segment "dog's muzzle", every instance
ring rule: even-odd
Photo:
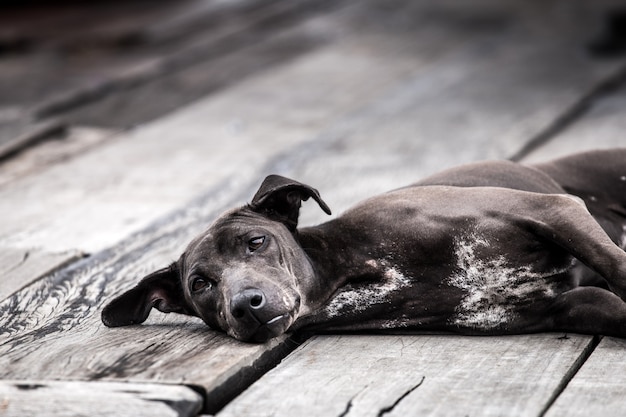
[[[254,342],[264,342],[285,332],[293,322],[299,308],[299,299],[291,306],[284,302],[284,298],[274,300],[266,295],[260,288],[248,288],[234,295],[231,300],[229,306],[230,320],[228,320],[230,329],[228,333],[240,340]]]

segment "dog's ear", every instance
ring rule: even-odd
[[[312,197],[319,205],[324,212],[330,215],[332,211],[321,198],[317,190],[309,186],[287,178],[277,175],[270,175],[264,180],[256,194],[254,196],[250,205],[253,210],[285,223],[291,231],[295,231],[297,224],[301,205],[301,201],[305,201]]]
[[[158,270],[148,275],[140,281],[138,285],[110,302],[102,311],[102,322],[109,327],[116,327],[142,323],[146,320],[153,307],[165,313],[174,312],[191,315],[197,315],[188,306],[185,300],[179,276],[179,271],[175,263],[168,267]]]

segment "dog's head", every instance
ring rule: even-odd
[[[234,338],[245,341],[263,342],[286,331],[299,315],[305,314],[316,285],[313,268],[297,241],[296,230],[301,202],[313,197],[324,211],[330,215],[330,210],[314,188],[283,177],[273,175],[266,178],[248,206],[224,213],[206,231],[191,242],[178,261],[145,277],[137,286],[112,301],[102,312],[102,320],[109,328],[145,322],[153,307],[163,312],[174,312],[198,316],[212,328],[224,331]]]

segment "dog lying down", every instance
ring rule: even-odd
[[[327,214],[331,212],[315,188],[277,175],[267,176],[249,205],[225,212],[204,232],[194,239],[176,262],[145,277],[137,286],[110,302],[102,311],[102,322],[111,327],[143,323],[152,309],[198,316],[211,327],[242,341],[262,342],[287,332],[302,330],[330,332],[374,330],[446,332],[489,335],[555,331],[626,336],[626,162],[626,148],[577,154],[547,163],[526,166],[506,161],[481,162],[443,171],[412,185],[365,200],[335,219],[315,227],[297,228],[300,203],[312,197]]]

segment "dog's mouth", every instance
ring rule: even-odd
[[[294,321],[292,314],[288,313],[284,313],[275,316],[264,322],[256,320],[256,323],[247,323],[246,326],[235,326],[231,327],[226,331],[229,335],[241,341],[256,343],[263,343],[273,338],[284,334]]]
[[[275,317],[260,325],[252,335],[251,341],[261,343],[265,342],[270,339],[278,336],[284,333],[291,323],[291,316],[288,314],[283,314]]]
[[[277,323],[281,321],[282,320],[290,318],[288,314],[282,314],[284,315],[279,315],[269,320],[263,325],[268,326],[269,326],[275,323]]]

